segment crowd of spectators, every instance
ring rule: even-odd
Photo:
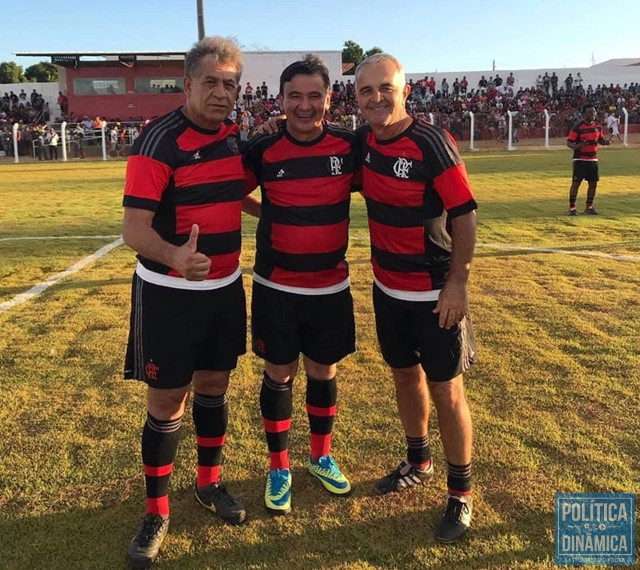
[[[409,113],[417,117],[433,117],[435,123],[447,129],[459,140],[469,137],[471,111],[474,115],[476,140],[505,140],[507,135],[507,110],[513,113],[513,143],[520,138],[535,138],[543,136],[542,129],[545,123],[544,109],[550,113],[551,137],[563,137],[579,118],[582,105],[592,103],[599,109],[601,122],[609,115],[621,117],[623,106],[628,110],[630,123],[640,123],[640,83],[587,86],[578,72],[575,78],[570,72],[562,82],[556,73],[539,75],[533,86],[516,88],[516,79],[511,72],[507,77],[482,76],[476,87],[471,86],[466,77],[456,77],[450,85],[446,78],[436,84],[433,77],[409,82],[411,89],[407,104]],[[11,128],[14,122],[19,122],[19,154],[34,155],[44,160],[52,157],[50,150],[51,131],[48,105],[34,89],[29,96],[23,90],[18,94],[5,92],[1,100],[0,117],[0,150],[9,155],[13,153]],[[111,156],[123,156],[149,119],[139,117],[126,122],[116,119],[80,117],[70,110],[65,96],[60,92],[58,99],[61,118],[68,123],[67,136],[72,157],[85,158],[84,146],[100,146],[101,126],[105,123],[108,151]],[[255,129],[271,116],[280,115],[281,109],[277,99],[264,82],[255,88],[247,81],[230,118],[238,123],[241,140],[247,140]],[[335,80],[331,87],[331,103],[327,119],[349,128],[360,125],[362,121],[355,99],[355,87],[351,78],[344,81]]]

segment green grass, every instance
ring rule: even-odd
[[[261,504],[268,461],[258,406],[261,364],[247,354],[232,377],[229,440],[223,476],[248,507],[250,523],[240,528],[221,526],[191,498],[196,461],[193,425],[187,415],[172,484],[172,527],[156,567],[176,569],[208,568],[471,569],[552,568],[554,547],[554,492],[635,492],[640,486],[640,262],[501,249],[494,244],[640,255],[640,151],[616,149],[602,152],[597,217],[566,217],[570,164],[569,152],[475,153],[464,156],[479,203],[478,243],[494,245],[478,248],[470,288],[481,361],[465,377],[475,427],[474,458],[475,511],[472,531],[464,544],[448,547],[435,544],[432,531],[441,505],[445,481],[445,465],[435,416],[430,425],[437,474],[432,484],[407,495],[379,498],[372,491],[372,481],[396,463],[405,451],[389,374],[377,351],[370,295],[371,277],[364,205],[359,195],[353,199],[350,256],[358,333],[358,351],[339,365],[339,408],[333,452],[355,487],[352,497],[334,499],[304,472],[308,435],[302,380],[296,383],[291,448],[293,476],[293,514],[285,518],[269,518]],[[144,417],[144,387],[120,379],[128,325],[129,283],[135,263],[132,251],[122,246],[29,302],[0,314],[0,433],[0,567],[9,569],[124,568],[124,553],[145,506],[139,455],[139,436]],[[124,162],[0,165],[0,239],[33,236],[106,236],[119,234]],[[87,240],[0,241],[0,304],[114,240],[106,237]],[[254,221],[247,219],[242,263],[249,292]]]

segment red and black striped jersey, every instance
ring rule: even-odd
[[[367,124],[357,130],[361,139],[363,162],[363,193],[366,200],[370,233],[372,261],[375,281],[389,295],[410,300],[428,300],[423,293],[440,290],[444,283],[451,259],[450,218],[468,213],[478,208],[454,140],[448,132],[421,120],[414,120],[409,128],[393,139],[378,141]]]
[[[187,241],[193,224],[199,224],[198,251],[210,257],[212,264],[204,288],[215,288],[212,280],[224,279],[239,271],[239,259],[241,243],[241,210],[246,184],[239,147],[237,126],[231,121],[224,121],[217,131],[207,131],[190,122],[179,108],[148,124],[135,142],[127,166],[123,205],[127,207],[146,209],[154,212],[152,226],[166,242],[180,246]],[[145,269],[156,274],[182,277],[174,269],[138,255],[140,262]]]
[[[587,123],[583,121],[573,126],[568,135],[567,142],[575,143],[580,142],[587,142],[588,144],[579,149],[575,149],[573,155],[573,160],[597,161],[598,144],[605,144],[606,142],[602,134],[602,127],[596,123]]]
[[[255,280],[273,288],[305,294],[315,294],[333,292],[349,286],[348,267],[345,257],[348,243],[350,192],[361,188],[358,145],[355,132],[326,122],[321,136],[309,142],[297,141],[289,135],[284,121],[275,135],[265,135],[250,141],[242,154],[250,189],[260,185],[262,196],[262,209],[256,236]]]

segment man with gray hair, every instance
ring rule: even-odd
[[[382,355],[393,373],[398,411],[405,431],[407,455],[395,469],[374,484],[380,494],[404,491],[433,477],[428,428],[430,394],[435,404],[448,472],[446,506],[436,532],[436,540],[451,543],[464,535],[471,522],[471,459],[472,423],[463,388],[463,373],[476,358],[468,306],[467,284],[475,242],[475,200],[453,138],[446,131],[408,115],[405,106],[410,89],[399,61],[388,54],[376,54],[364,60],[356,70],[356,98],[363,117],[368,123],[359,130],[363,160],[363,191],[368,213],[374,281],[373,298],[377,333]]]
[[[231,371],[246,348],[246,308],[239,261],[241,238],[241,213],[246,184],[238,142],[238,128],[228,118],[238,95],[243,64],[241,51],[233,40],[214,36],[197,42],[186,55],[184,85],[186,104],[150,123],[135,142],[127,166],[124,200],[123,240],[137,252],[138,262],[133,279],[131,321],[124,376],[147,383],[147,416],[142,435],[142,457],[146,484],[147,508],[141,525],[128,550],[127,559],[132,568],[147,567],[154,562],[169,526],[169,481],[177,450],[181,420],[193,385],[193,419],[197,438],[198,464],[195,492],[196,501],[227,523],[240,524],[247,518],[243,505],[227,491],[218,479],[228,420],[227,389]]]

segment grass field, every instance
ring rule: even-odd
[[[367,230],[362,198],[354,197],[350,256],[358,333],[358,351],[339,365],[339,406],[333,452],[356,489],[346,500],[330,496],[305,473],[308,433],[302,380],[295,386],[292,439],[293,513],[287,518],[270,518],[263,509],[264,478],[268,464],[258,405],[261,365],[247,354],[232,377],[230,427],[224,478],[246,504],[251,521],[243,527],[223,527],[192,500],[196,455],[192,421],[187,414],[172,484],[172,527],[156,567],[169,569],[232,568],[444,569],[545,568],[554,564],[554,492],[636,492],[640,482],[640,149],[604,149],[596,217],[567,217],[570,152],[470,153],[464,156],[480,206],[477,250],[470,288],[480,361],[465,378],[475,429],[474,458],[475,511],[472,531],[463,543],[447,548],[434,543],[432,531],[442,504],[447,469],[434,416],[430,427],[437,476],[431,485],[401,496],[382,498],[374,495],[371,483],[400,460],[405,449],[389,375],[378,353],[371,309]],[[124,569],[124,554],[145,506],[139,453],[139,437],[144,418],[144,386],[120,380],[128,324],[129,284],[134,265],[133,253],[123,245],[29,301],[0,313],[0,380],[3,395],[0,410],[0,565],[1,569]],[[0,305],[115,240],[120,230],[124,162],[0,165]],[[247,220],[242,260],[245,284],[250,293],[254,222]],[[89,239],[27,240],[22,237],[103,236]],[[563,252],[538,252],[535,247]]]

